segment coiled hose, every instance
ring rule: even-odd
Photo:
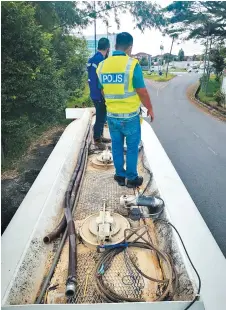
[[[106,301],[111,303],[128,302],[143,302],[146,300],[139,298],[132,298],[120,295],[104,283],[103,274],[100,274],[99,270],[104,266],[104,273],[109,269],[114,258],[114,257],[124,251],[128,251],[130,261],[138,272],[145,278],[155,282],[160,283],[164,285],[164,292],[154,301],[160,301],[164,300],[167,296],[169,292],[171,287],[173,287],[173,291],[172,294],[174,295],[176,289],[177,283],[177,279],[176,274],[171,261],[167,255],[158,249],[152,244],[148,242],[144,243],[145,242],[128,242],[128,248],[139,248],[151,250],[156,252],[165,262],[167,266],[168,270],[169,278],[162,280],[153,278],[145,274],[135,263],[130,254],[128,250],[123,247],[120,247],[106,250],[98,262],[96,266],[96,272],[95,276],[96,282],[96,288],[101,297]],[[175,285],[173,285],[173,276],[175,279]]]

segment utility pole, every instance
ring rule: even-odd
[[[173,35],[172,40],[170,51],[170,54],[168,58],[166,72],[166,78],[168,74],[168,68],[171,55],[172,51],[173,43],[174,43],[175,35],[174,37]]]
[[[160,46],[161,56],[161,65],[160,70],[163,71],[163,64],[164,66],[163,61],[163,53],[164,47],[162,43],[162,41]]]

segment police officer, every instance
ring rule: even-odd
[[[141,139],[140,112],[140,102],[147,108],[151,121],[154,121],[154,113],[149,95],[145,86],[141,68],[137,60],[130,57],[133,44],[133,38],[128,32],[122,32],[117,35],[116,40],[116,51],[113,52],[113,55],[100,63],[97,70],[98,77],[104,94],[107,108],[107,112],[108,124],[112,141],[112,149],[114,164],[116,171],[114,178],[120,186],[126,185],[130,188],[141,186],[143,182],[143,178],[138,176],[137,169],[139,145]],[[126,139],[127,148],[126,159],[126,169],[124,169],[124,139]]]
[[[111,140],[103,137],[103,131],[104,125],[106,121],[106,108],[105,101],[100,88],[98,86],[98,78],[96,72],[99,63],[108,57],[110,46],[109,40],[106,38],[101,38],[98,42],[98,51],[94,56],[90,58],[87,65],[88,75],[88,80],[90,91],[90,96],[94,104],[96,111],[96,120],[94,126],[94,143],[101,149],[105,149],[105,145],[102,144],[111,142]]]

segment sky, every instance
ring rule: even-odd
[[[139,29],[134,29],[135,25],[133,22],[132,16],[128,14],[120,14],[120,26],[119,31],[114,21],[114,17],[110,18],[108,33],[116,33],[124,31],[131,33],[134,39],[134,43],[132,53],[144,52],[152,55],[153,56],[160,54],[160,45],[163,44],[164,48],[164,54],[170,51],[171,42],[171,38],[167,37],[163,37],[160,31],[154,29],[150,30],[145,30],[143,34]],[[190,56],[203,53],[204,48],[200,42],[195,43],[193,40],[182,42],[176,41],[173,47],[172,53],[177,55],[179,50],[183,48],[185,55]],[[107,35],[107,30],[106,25],[99,20],[97,20],[97,34]],[[94,34],[94,27],[95,26],[91,25],[82,32],[86,36]],[[160,6],[164,7],[172,2],[171,0],[159,0],[154,2],[158,3]]]

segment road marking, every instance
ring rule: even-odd
[[[159,87],[157,90],[157,97],[159,93]]]
[[[210,147],[208,147],[209,150],[216,155],[218,154]]]
[[[198,138],[199,138],[199,134],[198,136],[194,131],[193,134]]]

